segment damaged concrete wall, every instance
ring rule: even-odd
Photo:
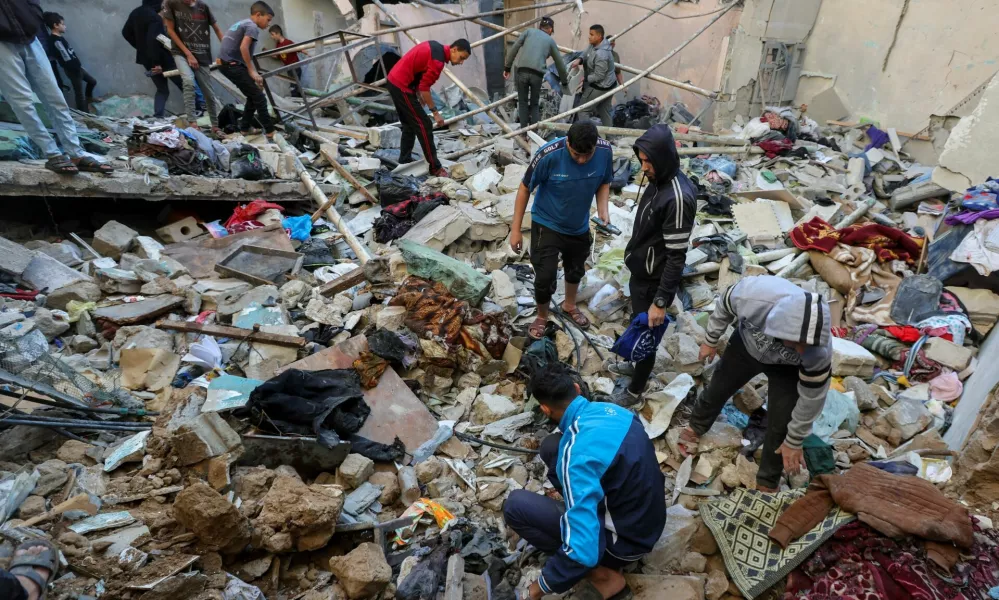
[[[983,93],[977,106],[971,114],[961,119],[952,129],[940,157],[939,165],[934,169],[933,178],[934,182],[953,191],[961,191],[985,182],[988,177],[995,175],[995,160],[992,145],[999,130],[999,78],[993,78]]]
[[[884,0],[872,12],[872,3],[862,0],[839,0],[835,2],[823,2],[807,45],[804,72],[818,75],[802,78],[795,103],[808,103],[814,95],[834,85],[839,95],[854,117],[867,116],[903,131],[918,131],[926,125],[931,114],[943,114],[999,69],[999,39],[992,35],[991,18],[999,8],[999,0],[978,0],[971,2]]]
[[[821,0],[747,0],[737,26],[731,36],[725,59],[721,87],[729,96],[727,100],[717,103],[715,110],[715,121],[722,125],[729,125],[736,116],[751,117],[759,112],[759,105],[752,102],[758,78],[764,46],[767,40],[789,44],[800,44],[808,38],[820,9]]]
[[[703,0],[698,4],[684,2],[668,6],[660,11],[677,19],[654,15],[624,35],[615,48],[624,64],[637,68],[645,68],[697,31],[711,17],[683,18],[713,11],[728,3],[720,0]],[[726,53],[729,35],[740,19],[740,8],[732,10],[677,55],[654,72],[659,75],[716,91],[720,88],[722,63]],[[571,13],[567,12],[556,16],[556,41],[562,45],[582,50],[587,46],[588,27],[593,24],[602,24],[607,34],[615,34],[645,15],[647,11],[638,7],[598,1],[585,3],[586,13],[582,16],[580,37],[573,37]],[[706,98],[649,80],[644,80],[640,85],[629,88],[627,97],[619,93],[614,102],[620,102],[646,94],[657,96],[665,107],[680,100],[695,114],[705,105]],[[635,4],[646,6],[650,10],[660,4],[660,0],[635,0]],[[625,72],[625,81],[631,76]]]
[[[287,38],[298,42],[343,29],[347,26],[347,20],[331,0],[282,0],[284,20],[273,22],[281,25]],[[334,65],[332,61],[319,61],[304,68],[303,78],[305,86],[322,90]],[[274,44],[268,37],[263,47],[273,48]],[[309,51],[309,55],[315,55],[318,51]],[[336,46],[327,46],[331,49]]]
[[[43,9],[64,15],[67,27],[67,38],[73,46],[84,66],[98,81],[95,92],[96,96],[142,94],[152,96],[156,89],[143,74],[144,68],[135,63],[135,50],[125,41],[120,32],[132,10],[141,5],[139,0],[44,0]],[[233,23],[248,17],[253,0],[210,0],[210,5],[223,31]],[[182,111],[183,102],[180,90],[171,85],[171,94],[168,109],[178,112]],[[275,22],[283,22],[284,16],[280,2],[272,2],[276,13]],[[232,101],[220,86],[215,86],[216,93],[221,95],[224,102]],[[213,34],[213,54],[217,56],[219,45]],[[67,99],[72,107],[72,92],[68,92]]]

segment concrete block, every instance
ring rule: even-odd
[[[37,253],[33,258],[21,275],[21,279],[35,289],[52,291],[82,281],[91,282],[91,278],[67,266],[55,259],[43,253]]]
[[[99,253],[104,256],[116,259],[120,258],[122,254],[128,251],[138,236],[138,232],[117,221],[111,220],[95,232],[92,246]]]
[[[288,180],[297,180],[298,176],[295,170],[294,162],[294,158],[282,152],[260,151],[261,160],[267,165],[276,178]]]
[[[61,310],[65,310],[69,302],[73,300],[81,302],[95,302],[100,301],[102,294],[99,286],[91,280],[80,280],[58,288],[48,294],[46,305],[47,307]]]
[[[460,208],[452,205],[444,205],[436,208],[409,230],[401,239],[414,242],[440,252],[468,231],[471,223]]]
[[[343,463],[337,468],[336,479],[337,484],[352,488],[356,488],[368,480],[368,479],[374,472],[374,462],[370,459],[359,454],[353,453],[347,456]]]
[[[514,211],[516,198],[516,194],[508,194],[500,197],[495,206],[497,214],[501,220],[509,225],[512,225]],[[530,231],[532,224],[531,212],[533,207],[533,198],[530,198],[525,212],[521,226],[522,231]]]
[[[368,142],[373,146],[379,148],[399,148],[401,143],[401,129],[392,125],[384,125],[379,127],[368,128]]]
[[[500,183],[503,178],[492,166],[481,171],[466,181],[466,186],[474,192],[488,191],[492,186]]]
[[[0,238],[0,271],[2,271],[18,277],[25,271],[36,254],[35,251],[28,249],[21,245],[10,241],[4,238]]]
[[[217,412],[201,413],[189,422],[179,427],[174,437],[172,446],[178,458],[177,466],[184,466],[191,465],[206,459],[218,456],[235,448],[241,444],[241,438],[225,421]]]
[[[498,184],[498,189],[501,194],[514,193],[518,191],[527,168],[527,165],[509,164],[505,168],[502,180]]]
[[[853,375],[865,378],[873,376],[874,367],[878,364],[876,357],[863,347],[851,341],[836,337],[832,337],[832,344],[833,355],[832,362],[832,375],[843,377]]]
[[[959,372],[964,370],[969,365],[974,353],[972,349],[960,346],[942,338],[934,338],[927,340],[923,347],[926,354],[927,358],[952,369]]]
[[[492,288],[492,300],[499,305],[512,316],[516,316],[517,308],[517,303],[515,287],[509,276],[503,270],[496,270],[491,272]]]
[[[135,238],[135,253],[143,259],[152,259],[156,260],[160,259],[160,254],[164,247],[160,242],[149,236],[139,236]]]
[[[397,246],[401,249],[409,273],[433,281],[440,281],[458,298],[469,302],[476,307],[489,291],[492,281],[489,277],[473,269],[470,265],[408,240],[400,240]]]
[[[369,177],[373,175],[375,171],[381,168],[381,163],[379,159],[370,157],[351,157],[347,159],[347,165],[349,170],[355,173]]]
[[[335,160],[339,155],[339,148],[338,144],[328,143],[321,143],[320,145],[321,155]],[[336,135],[334,134],[325,134],[328,135]]]
[[[203,233],[195,218],[188,217],[160,228],[156,230],[156,234],[166,243],[175,243],[185,241],[193,238]]]
[[[498,218],[489,215],[470,204],[459,202],[458,207],[470,224],[464,236],[472,240],[489,242],[503,240],[509,235],[510,227]]]

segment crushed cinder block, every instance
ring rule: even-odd
[[[129,250],[138,236],[138,232],[112,219],[94,233],[94,237],[92,245],[95,250],[103,256],[118,259],[121,255]]]
[[[218,413],[210,412],[200,414],[179,427],[174,435],[172,447],[177,459],[177,466],[185,466],[194,464],[206,459],[217,456],[234,449],[241,444],[241,438],[225,421]]]
[[[369,144],[376,148],[388,149],[400,147],[402,134],[401,129],[393,125],[385,125],[377,127],[369,128],[367,131]]]
[[[351,453],[347,457],[342,464],[337,468],[336,481],[339,484],[349,488],[356,488],[366,481],[374,472],[374,462],[370,459],[357,453]]]
[[[470,204],[461,203],[457,206],[470,224],[464,235],[469,240],[490,242],[503,240],[509,235],[510,227],[499,219],[489,215]]]
[[[183,219],[160,228],[156,230],[156,234],[166,243],[175,243],[185,241],[201,235],[203,232],[195,218],[191,217],[187,217]]]

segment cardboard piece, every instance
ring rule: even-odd
[[[771,204],[760,202],[752,203],[737,203],[732,206],[732,211],[739,229],[745,233],[751,241],[766,239],[773,239],[780,238],[783,232],[776,214]]]

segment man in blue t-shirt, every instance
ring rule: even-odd
[[[576,291],[585,271],[585,265],[592,243],[589,222],[591,205],[596,195],[598,217],[609,223],[608,206],[611,180],[613,175],[612,148],[609,142],[599,138],[596,126],[590,122],[578,122],[571,127],[566,138],[559,138],[540,148],[528,167],[517,194],[510,240],[511,249],[519,253],[522,249],[522,222],[531,192],[537,189],[532,214],[530,255],[535,272],[535,298],[537,306],[537,317],[527,330],[531,338],[539,339],[543,336],[549,313],[549,303],[557,287],[558,260],[561,255],[565,276],[565,299],[560,308],[581,328],[589,327],[589,321],[576,307]]]

